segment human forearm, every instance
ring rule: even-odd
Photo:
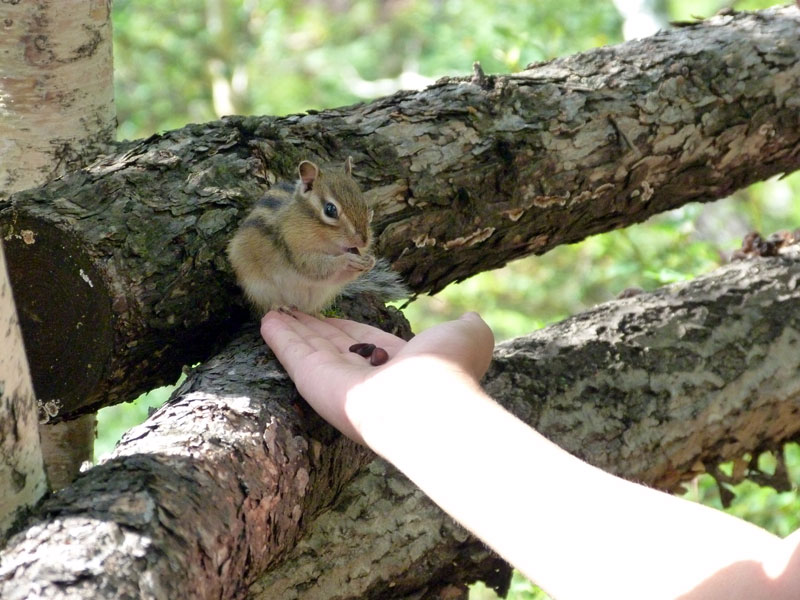
[[[440,506],[560,600],[606,597],[621,598],[750,599],[800,599],[800,535],[782,541],[755,527],[727,515],[614,477],[589,465],[560,449],[490,400],[474,382],[485,372],[491,356],[492,336],[485,324],[474,313],[429,329],[407,343],[380,330],[355,322],[271,313],[262,320],[262,333],[311,405],[342,432],[370,446],[401,469]],[[391,360],[377,369],[348,350],[352,344],[368,341],[386,348]]]
[[[431,358],[418,358],[395,367],[384,379],[371,380],[348,397],[348,412],[367,443],[404,472],[440,506],[559,599],[613,596],[617,598],[746,598],[781,598],[782,582],[771,581],[761,564],[772,557],[775,569],[780,570],[782,542],[762,530],[728,515],[625,481],[596,469],[563,451],[496,405],[460,373],[447,375],[448,365]]]

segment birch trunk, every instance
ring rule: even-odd
[[[39,441],[36,401],[30,379],[28,366],[6,268],[2,242],[0,242],[0,329],[3,333],[2,348],[0,355],[0,408],[3,417],[0,421],[0,509],[0,547],[5,539],[8,530],[14,522],[37,503],[48,489]]]
[[[8,2],[0,4],[0,18],[3,34],[0,38],[0,130],[0,198],[16,191],[39,185],[83,166],[113,139],[116,125],[114,104],[110,6],[110,0],[40,0],[36,2]],[[80,422],[45,424],[41,425],[42,447],[51,485],[57,489],[67,485],[77,473],[81,462],[91,458],[94,438],[95,415],[83,415]],[[47,387],[41,373],[50,367],[38,360],[41,338],[36,337],[29,324],[33,316],[25,302],[20,308],[23,330],[29,350],[33,350],[32,373],[38,389]],[[50,267],[35,273],[53,291],[52,282],[41,274],[53,270],[51,254],[49,258]],[[15,268],[30,269],[33,265],[22,264]],[[57,399],[47,398],[51,408]]]
[[[112,58],[110,4],[108,0],[38,0],[34,2],[4,2],[0,8],[0,21],[3,25],[3,34],[0,38],[0,99],[0,196],[43,183],[81,166],[93,158],[92,148],[101,147],[113,139],[116,126],[112,79]]]

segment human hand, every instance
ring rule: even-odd
[[[352,439],[363,443],[357,411],[351,392],[369,382],[370,396],[378,399],[394,395],[411,394],[420,383],[419,373],[423,363],[435,365],[434,375],[442,385],[461,383],[475,384],[485,372],[490,362],[494,340],[490,329],[476,313],[467,313],[459,319],[441,324],[424,331],[409,342],[365,324],[339,319],[318,319],[299,312],[289,315],[272,310],[262,319],[261,330],[262,335],[297,386],[298,391],[320,415]],[[359,342],[367,342],[383,348],[389,353],[390,361],[379,367],[372,367],[365,358],[349,351],[349,346]]]

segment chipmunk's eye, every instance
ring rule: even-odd
[[[338,218],[338,210],[335,204],[330,202],[326,202],[323,207],[324,215],[329,218],[334,219]]]

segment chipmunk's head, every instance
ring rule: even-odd
[[[308,211],[308,214],[326,226],[325,231],[329,233],[329,251],[333,254],[349,252],[360,254],[369,248],[372,242],[371,223],[373,212],[352,176],[352,160],[349,156],[342,169],[328,168],[323,172],[317,165],[310,161],[303,161],[298,165],[299,179],[296,194]]]

